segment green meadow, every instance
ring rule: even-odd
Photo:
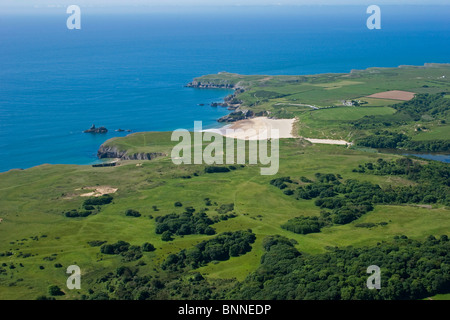
[[[280,139],[278,173],[274,176],[260,175],[261,165],[234,165],[226,172],[209,172],[206,164],[173,164],[170,154],[177,141],[171,141],[171,132],[144,132],[109,140],[103,146],[133,154],[142,153],[160,153],[168,155],[149,160],[120,160],[115,167],[100,167],[69,165],[43,165],[25,170],[13,170],[0,174],[0,299],[32,299],[49,295],[48,286],[57,285],[65,294],[56,299],[80,299],[100,287],[99,279],[123,266],[139,268],[139,274],[158,278],[161,273],[161,264],[170,255],[192,247],[223,232],[251,229],[256,238],[251,251],[224,261],[213,261],[195,270],[208,279],[235,279],[242,281],[259,267],[263,253],[263,238],[272,235],[280,235],[293,240],[298,251],[312,255],[326,253],[333,247],[372,247],[402,235],[421,241],[431,234],[438,237],[450,231],[450,209],[442,204],[418,205],[375,205],[374,210],[347,224],[326,226],[318,233],[296,234],[280,227],[294,217],[320,217],[321,209],[311,200],[295,199],[269,183],[275,178],[290,177],[301,187],[301,176],[314,181],[316,173],[340,174],[344,180],[353,179],[379,184],[382,188],[419,185],[403,176],[364,174],[355,172],[355,168],[381,158],[387,161],[401,159],[400,155],[375,153],[372,149],[329,145],[314,145],[300,138]],[[372,117],[394,117],[395,109],[390,107],[400,101],[366,98],[370,94],[390,90],[404,90],[419,93],[437,93],[450,91],[450,65],[428,65],[422,67],[374,68],[353,71],[347,74],[331,74],[296,76],[247,76],[225,73],[200,77],[197,81],[223,86],[230,85],[247,88],[236,97],[242,101],[242,108],[270,111],[278,118],[297,118],[295,131],[299,137],[345,139],[349,141],[370,131],[353,127],[351,122]],[[189,206],[211,218],[220,216],[221,205],[233,204],[233,218],[219,220],[212,225],[216,235],[199,234],[173,235],[173,241],[163,241],[161,234],[156,234],[157,218],[173,213],[182,214]],[[408,123],[388,129],[408,134],[416,141],[448,139],[449,131],[448,121],[432,120],[420,130]],[[149,241],[156,248],[152,252],[142,252],[142,259],[124,262],[120,255],[102,253],[99,246],[92,246],[92,241],[111,244],[120,240],[139,246]],[[111,203],[96,207],[91,215],[83,217],[68,217],[65,213],[82,207],[88,192],[100,191],[106,188],[113,199]],[[77,264],[81,269],[81,290],[68,290],[66,268]],[[342,100],[358,100],[366,102],[358,106],[343,106]],[[129,208],[142,214],[137,217],[125,215]],[[360,223],[377,225],[373,227],[357,227]],[[438,295],[432,299],[448,299],[448,295]],[[202,142],[202,148],[210,143]]]
[[[242,100],[244,105],[255,109],[255,110],[267,108],[267,102],[278,102],[312,104],[319,107],[336,106],[342,105],[342,100],[360,100],[368,102],[372,106],[383,106],[399,102],[394,100],[366,98],[368,96],[375,93],[393,90],[402,90],[417,93],[434,93],[445,92],[449,90],[450,64],[428,64],[424,66],[403,66],[396,68],[371,68],[364,70],[353,70],[349,73],[335,74],[326,74],[295,76],[250,76],[228,73],[204,76],[194,79],[199,82],[220,85],[232,85],[246,88],[245,92],[237,96]]]
[[[282,229],[280,225],[293,217],[319,215],[320,209],[310,200],[295,200],[269,184],[273,176],[262,176],[258,165],[247,165],[225,173],[204,173],[205,165],[174,165],[168,156],[149,161],[122,161],[117,167],[94,168],[90,166],[58,165],[44,165],[22,171],[14,170],[0,174],[0,199],[2,224],[0,223],[0,252],[12,252],[7,256],[1,256],[0,261],[6,271],[0,275],[0,299],[33,299],[46,294],[49,285],[58,285],[66,293],[61,299],[79,298],[96,285],[96,279],[122,265],[135,266],[136,262],[122,262],[118,256],[101,254],[98,247],[91,247],[87,242],[99,240],[111,243],[122,240],[136,246],[150,241],[155,247],[156,251],[142,254],[140,272],[147,274],[156,274],[160,264],[168,255],[190,247],[214,236],[202,235],[175,236],[174,241],[164,242],[155,232],[155,218],[170,213],[181,213],[184,207],[191,206],[198,210],[205,207],[204,199],[209,198],[214,203],[206,214],[213,217],[221,204],[234,203],[235,218],[213,224],[217,233],[251,229],[257,238],[250,253],[218,263],[211,263],[197,270],[209,278],[234,278],[241,280],[257,268],[263,252],[261,244],[264,236],[278,234],[297,240],[298,251],[312,254],[323,253],[330,246],[370,246],[398,235],[406,235],[413,239],[422,239],[430,234],[438,236],[447,232],[450,228],[449,209],[438,205],[430,207],[379,205],[374,211],[347,225],[326,227],[320,233],[301,235]],[[377,183],[383,186],[412,184],[411,181],[399,177],[364,175],[351,171],[358,165],[381,157],[388,160],[399,156],[367,153],[339,146],[311,145],[299,139],[284,139],[280,146],[280,168],[276,177],[284,176],[313,178],[316,172],[341,174],[345,180],[353,178]],[[101,211],[88,217],[72,218],[65,217],[63,212],[80,206],[86,197],[80,196],[88,191],[82,187],[107,186],[117,188],[112,203],[104,206]],[[142,133],[121,139],[120,144],[130,146],[131,150],[146,149],[146,142],[151,150],[158,150],[154,141],[162,139],[161,149],[176,143],[169,141],[169,133]],[[64,290],[67,277],[66,268],[74,263],[82,269],[82,290]],[[387,221],[387,225],[371,229],[354,227],[356,223]],[[124,214],[128,208],[141,212],[141,217],[129,217]],[[176,201],[182,202],[183,207],[174,207]],[[54,264],[62,264],[59,269]]]

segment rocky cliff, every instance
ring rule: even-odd
[[[150,153],[140,153],[128,154],[127,151],[120,150],[114,146],[101,145],[97,153],[97,157],[101,159],[104,158],[118,158],[122,160],[151,160],[161,156],[167,156],[167,154],[163,153],[154,152]]]

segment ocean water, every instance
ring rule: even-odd
[[[224,71],[246,74],[308,74],[334,72],[343,72],[370,67],[395,67],[399,65],[422,65],[429,62],[450,63],[450,6],[430,7],[412,7],[390,6],[382,7],[382,30],[368,30],[366,26],[366,6],[338,7],[280,7],[255,8],[239,7],[167,12],[108,14],[88,9],[82,11],[82,30],[70,30],[66,28],[67,15],[64,8],[60,13],[32,14],[0,14],[0,172],[15,168],[27,168],[44,163],[60,164],[88,164],[96,162],[96,150],[108,138],[129,134],[114,132],[119,128],[140,131],[170,131],[180,128],[193,129],[193,121],[202,121],[205,128],[217,127],[216,119],[228,113],[225,108],[211,108],[208,103],[220,101],[232,91],[226,90],[203,90],[183,87],[196,76]],[[107,127],[110,131],[104,135],[94,135],[81,133],[93,124]]]

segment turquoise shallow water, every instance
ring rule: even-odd
[[[365,7],[250,8],[234,8],[204,12],[107,15],[91,14],[88,9],[83,14],[81,31],[68,30],[65,25],[66,14],[16,16],[0,14],[0,172],[15,168],[26,168],[44,163],[87,164],[95,162],[97,148],[108,138],[128,134],[113,131],[119,128],[137,131],[169,131],[179,128],[192,129],[194,120],[202,120],[205,128],[219,125],[215,120],[229,111],[225,109],[208,107],[209,103],[218,101],[231,92],[224,90],[201,90],[183,87],[196,76],[224,71],[246,74],[307,74],[331,72],[343,72],[375,66],[392,67],[404,64],[419,65],[429,62],[449,63],[450,44],[449,6],[437,7],[392,7],[382,8],[382,29],[374,31],[367,30]],[[92,123],[105,126],[111,131],[105,135],[82,134]]]

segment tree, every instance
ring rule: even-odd
[[[150,243],[147,242],[142,245],[142,251],[147,252],[155,251],[156,250],[154,246]]]
[[[204,233],[208,235],[212,235],[216,233],[215,232],[214,228],[213,228],[210,226],[209,226],[205,228]]]
[[[164,241],[171,241],[173,240],[172,236],[173,234],[169,231],[164,231],[162,234],[161,240],[162,239]]]
[[[128,209],[129,210],[126,210],[125,214],[127,215],[125,216],[139,217],[142,215],[137,211],[132,209]]]
[[[60,288],[56,285],[52,285],[50,286],[49,286],[48,290],[50,295],[53,296],[59,296],[64,295],[64,291],[63,293]]]

